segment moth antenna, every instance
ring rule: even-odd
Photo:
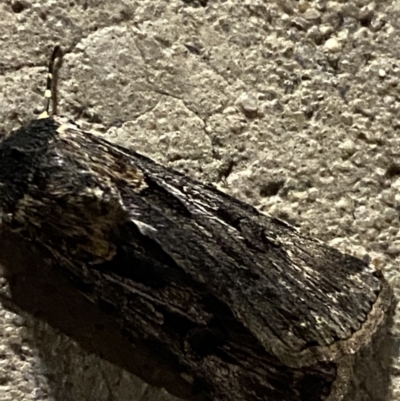
[[[46,89],[44,94],[45,100],[45,107],[43,112],[39,115],[38,119],[48,118],[52,115],[57,115],[57,86],[58,74],[58,70],[61,65],[63,53],[61,47],[57,44],[53,49],[49,62],[48,67],[48,72],[46,85]],[[52,105],[52,112],[50,115],[50,102]],[[57,63],[54,62],[58,59]]]

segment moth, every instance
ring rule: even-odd
[[[49,255],[47,263],[67,277],[69,284],[93,304],[104,310],[136,351],[147,349],[161,377],[168,376],[168,382],[153,380],[174,393],[190,399],[244,401],[269,400],[344,400],[357,387],[357,363],[366,363],[362,352],[369,347],[377,347],[375,339],[383,335],[393,301],[390,288],[380,272],[363,261],[334,249],[315,239],[302,235],[292,226],[222,192],[210,184],[204,184],[136,152],[114,144],[50,113],[51,99],[55,108],[53,81],[56,61],[61,59],[62,51],[58,46],[54,49],[49,65],[45,110],[39,118],[13,132],[0,142],[0,199],[1,233],[10,233]],[[150,369],[138,361],[138,373],[150,381]],[[371,395],[377,385],[372,378],[367,385]]]

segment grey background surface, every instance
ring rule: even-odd
[[[399,260],[400,252],[400,140],[399,131],[400,89],[400,3],[396,1],[307,1],[209,0],[205,8],[196,0],[151,1],[87,0],[54,1],[0,0],[0,132],[8,132],[35,117],[33,111],[42,109],[47,60],[53,46],[59,42],[66,52],[59,82],[59,112],[112,141],[132,148],[201,180],[213,182],[225,191],[273,215],[285,219],[310,234],[346,252],[365,258],[382,270],[398,295],[400,288]],[[46,325],[27,316],[0,309],[0,401],[34,400],[77,401],[172,400],[163,390],[153,389],[129,374],[85,352],[75,343]],[[392,400],[400,400],[400,361],[393,360]],[[400,333],[400,320],[397,314],[393,331],[398,345]]]

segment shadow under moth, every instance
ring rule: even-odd
[[[287,223],[261,213],[253,207],[217,190],[212,184],[204,184],[133,151],[116,145],[46,112],[42,117],[11,133],[0,142],[0,208],[1,254],[12,245],[17,251],[9,252],[8,263],[25,251],[24,244],[44,255],[38,263],[60,273],[77,292],[65,299],[66,305],[80,295],[107,316],[107,321],[126,342],[120,354],[127,353],[135,362],[131,370],[152,384],[163,386],[174,394],[187,399],[226,401],[251,401],[384,400],[388,378],[388,324],[393,306],[392,292],[381,273],[365,262],[330,247],[315,239],[304,236]],[[62,51],[56,47],[50,64],[47,97],[51,96],[53,64]],[[105,355],[116,346],[112,336],[102,344]]]

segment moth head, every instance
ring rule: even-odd
[[[8,213],[14,209],[18,201],[23,195],[26,186],[26,182],[29,174],[29,167],[25,153],[12,145],[13,141],[8,138],[0,145],[0,207],[4,213]]]
[[[0,142],[0,207],[4,213],[12,212],[18,202],[24,195],[31,180],[34,175],[38,160],[44,153],[55,130],[51,119],[45,120],[35,120],[25,127],[18,129]]]
[[[24,196],[26,189],[38,163],[36,163],[38,157],[46,151],[49,141],[56,133],[57,127],[54,120],[51,116],[57,115],[57,108],[54,84],[57,80],[57,72],[61,65],[63,53],[61,47],[57,45],[54,48],[49,60],[46,88],[44,96],[46,102],[44,110],[37,120],[33,120],[26,126],[19,129],[7,137],[0,141],[0,213],[8,213],[14,209],[18,200]],[[52,111],[50,114],[50,104],[52,104]]]

